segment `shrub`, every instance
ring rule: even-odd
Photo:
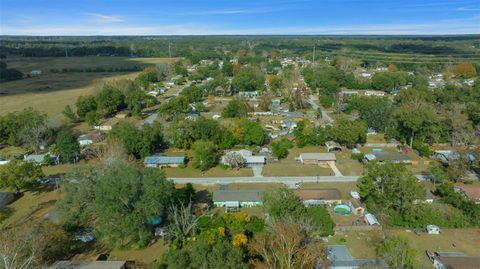
[[[351,159],[355,160],[360,161],[365,157],[365,154],[363,153],[352,153],[351,155]]]
[[[431,149],[430,149],[429,145],[419,140],[414,140],[413,143],[413,149],[417,150],[420,156],[427,156],[427,157],[431,155],[432,153]]]
[[[318,228],[320,232],[321,236],[325,236],[332,235],[334,234],[334,230],[335,224],[331,218],[331,217],[326,208],[322,206],[316,206],[312,207],[307,208],[307,215],[311,218],[313,222]]]
[[[321,105],[326,108],[328,108],[332,107],[332,106],[335,102],[334,98],[330,96],[320,96],[319,100]]]

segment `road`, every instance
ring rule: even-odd
[[[308,100],[307,101],[315,111],[319,111],[317,110],[320,109],[322,114],[322,118],[323,118],[326,124],[334,123],[332,122],[334,121],[315,101],[315,97],[314,95],[310,95]]]
[[[205,185],[220,184],[245,183],[283,183],[288,185],[292,185],[299,182],[356,182],[359,176],[323,176],[315,177],[317,176],[305,177],[260,177],[207,177],[185,178],[168,178],[174,181],[174,183],[184,184],[187,183],[192,183]]]

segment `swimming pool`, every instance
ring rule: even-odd
[[[351,214],[352,212],[352,210],[350,206],[344,204],[340,204],[340,205],[335,206],[333,210],[335,214],[340,215],[346,216]]]

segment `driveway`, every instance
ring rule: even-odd
[[[253,172],[253,177],[263,177],[262,173],[263,167],[263,165],[254,165],[252,166],[251,167],[251,168]]]
[[[336,166],[335,162],[328,162],[329,167],[332,169],[336,177],[337,176],[343,176],[343,174],[341,172]]]
[[[322,116],[322,117],[327,124],[332,123],[334,120],[323,110],[321,106],[320,106],[315,102],[315,98],[314,95],[310,95],[308,100],[307,101],[316,112],[319,108],[321,110]]]

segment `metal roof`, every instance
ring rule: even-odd
[[[47,268],[52,269],[121,269],[125,268],[126,262],[127,261],[57,261],[51,266]]]
[[[229,201],[250,202],[260,202],[262,201],[262,197],[263,191],[255,190],[218,190],[220,191],[215,191],[213,194],[213,199],[212,197],[213,202],[225,202]]]
[[[185,156],[149,156],[144,158],[144,164],[181,164],[185,162]]]
[[[336,157],[334,153],[302,153],[301,152],[300,157],[302,160],[309,160],[314,159],[318,161],[331,161],[336,160]]]

